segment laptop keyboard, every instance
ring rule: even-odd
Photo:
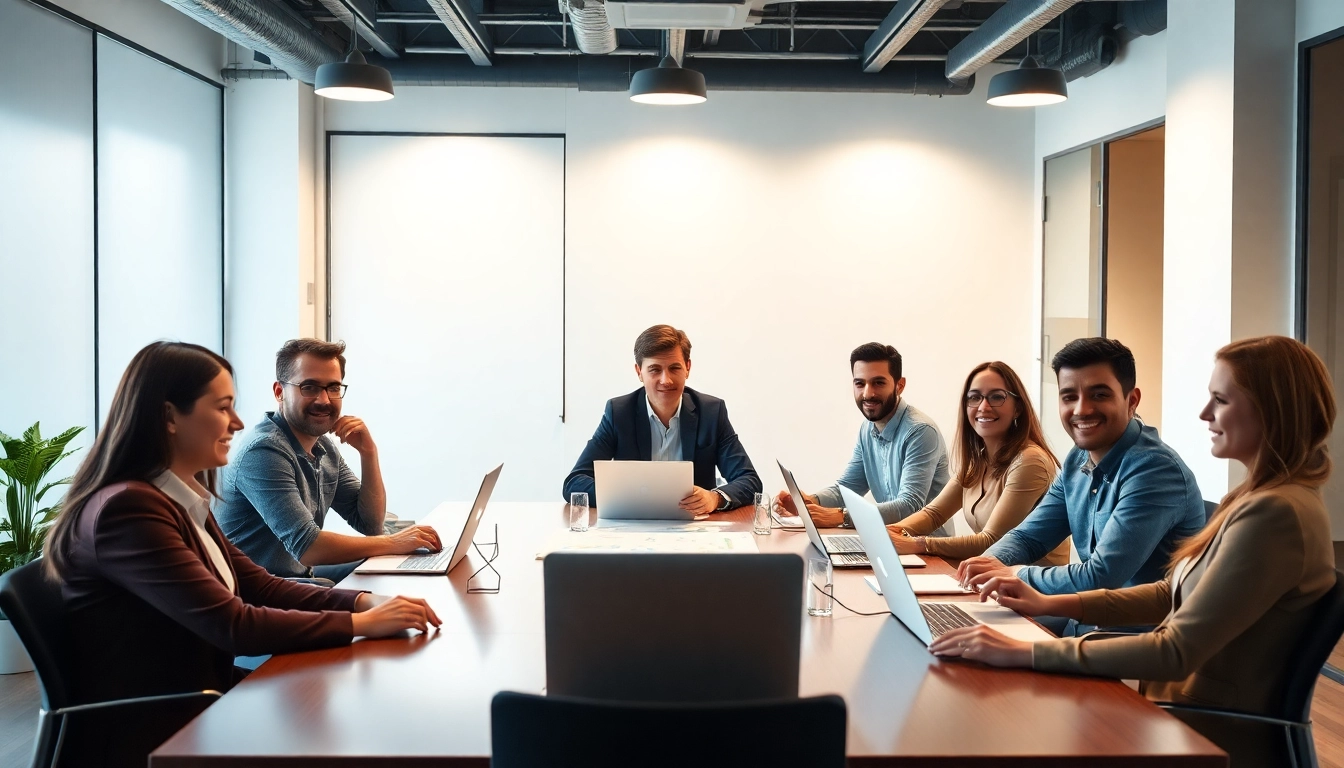
[[[855,535],[831,535],[825,537],[828,551],[832,553],[856,553],[863,554],[864,550],[859,536]]]
[[[830,557],[833,563],[837,565],[848,565],[852,566],[863,565],[870,565],[870,561],[865,554],[843,553],[831,553]]]
[[[920,607],[930,627],[932,634],[936,637],[954,628],[974,626],[980,623],[956,605],[947,603],[921,603]]]
[[[398,570],[433,570],[446,568],[451,558],[452,551],[445,549],[437,553],[407,557],[398,566]]]

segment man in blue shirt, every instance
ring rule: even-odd
[[[686,333],[669,325],[654,325],[641,333],[634,344],[634,369],[643,387],[607,402],[601,422],[563,483],[562,494],[566,501],[573,492],[588,492],[591,503],[601,506],[595,491],[594,462],[603,460],[692,461],[694,489],[679,503],[681,508],[699,515],[750,505],[763,485],[729,420],[724,401],[685,386],[691,370],[691,345]],[[725,479],[725,485],[716,485],[716,467]]]
[[[429,526],[414,526],[391,535],[383,534],[386,500],[376,445],[362,419],[342,413],[345,368],[344,343],[330,343],[315,339],[298,339],[287,342],[277,354],[274,393],[278,410],[268,413],[227,466],[215,515],[226,536],[253,561],[281,577],[316,577],[338,582],[368,556],[392,554],[408,554],[422,548],[441,550],[439,537]],[[364,536],[352,536],[321,530],[328,508],[336,511]],[[346,464],[330,434],[359,452],[362,479]]]
[[[903,399],[902,394],[906,384],[901,355],[894,347],[874,342],[861,345],[849,356],[856,404],[867,421],[860,429],[853,455],[838,483],[822,490],[815,495],[803,494],[812,520],[817,527],[838,527],[850,525],[839,490],[841,485],[860,495],[871,491],[886,524],[894,523],[921,509],[943,489],[949,478],[947,451],[940,433],[931,419]],[[776,498],[777,503],[796,513],[788,492],[781,492]],[[947,529],[937,530],[934,535],[947,535]]]
[[[1194,477],[1177,453],[1135,415],[1140,400],[1132,352],[1120,342],[1104,338],[1084,338],[1068,343],[1051,361],[1059,382],[1059,417],[1076,444],[1064,461],[1060,473],[1033,513],[980,556],[963,561],[957,574],[963,582],[975,587],[995,576],[1014,575],[1044,594],[1061,594],[1150,583],[1163,578],[1172,553],[1180,541],[1198,532],[1205,524],[1205,507]],[[1029,566],[1070,536],[1081,562],[1058,566]]]

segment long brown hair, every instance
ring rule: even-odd
[[[988,475],[997,479],[1003,476],[1014,459],[1030,445],[1040,446],[1057,467],[1060,463],[1049,450],[1039,421],[1021,379],[1010,366],[999,360],[978,364],[967,377],[959,398],[960,418],[957,426],[955,459],[958,466],[958,482],[963,488],[976,486]],[[1002,444],[994,456],[987,456],[986,444],[974,428],[968,416],[965,397],[975,377],[984,370],[991,370],[1002,377],[1010,393],[1021,405],[1022,412],[1015,419],[1005,436]]]
[[[1201,531],[1183,542],[1173,555],[1172,564],[1201,553],[1217,533],[1236,501],[1255,491],[1291,483],[1314,487],[1322,486],[1330,475],[1332,464],[1326,445],[1337,414],[1330,374],[1317,354],[1300,342],[1284,336],[1261,336],[1231,343],[1218,350],[1214,358],[1227,364],[1235,382],[1246,394],[1263,428],[1263,440],[1255,458],[1247,465],[1247,479],[1227,493]]]
[[[83,507],[90,497],[108,485],[131,480],[147,481],[168,467],[171,460],[165,403],[171,403],[180,412],[189,414],[221,370],[232,372],[230,364],[222,356],[195,344],[159,341],[149,344],[137,353],[126,369],[115,392],[106,421],[75,475],[63,503],[64,510],[53,526],[45,544],[45,568],[47,575],[58,580],[68,568],[70,541]],[[216,487],[216,471],[211,470],[197,475],[197,480],[213,494]]]

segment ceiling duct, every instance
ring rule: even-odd
[[[604,55],[613,52],[617,47],[616,32],[608,20],[607,11],[603,0],[559,0],[559,11],[569,16],[579,50],[587,54]]]
[[[900,0],[864,45],[862,60],[864,72],[877,72],[887,65],[892,59],[925,25],[945,4],[947,0]]]
[[[1079,0],[1009,0],[947,54],[946,77],[954,81],[963,80],[1019,44],[1075,4]]]
[[[266,0],[163,0],[167,3],[232,41],[249,49],[267,55],[271,61],[296,79],[312,84],[318,66],[342,60],[341,54],[300,21]]]

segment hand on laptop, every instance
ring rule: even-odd
[[[981,603],[992,598],[999,604],[1027,616],[1057,616],[1066,618],[1081,619],[1081,598],[1076,594],[1044,595],[1017,577],[996,576],[989,579],[981,585],[979,595]]]
[[[723,499],[717,492],[696,487],[679,502],[679,507],[698,515],[711,513],[717,510]]]
[[[996,558],[987,556],[976,556],[965,560],[958,566],[957,578],[963,587],[977,589],[983,583],[991,578],[1015,575],[1015,569],[1008,567]]]
[[[972,627],[964,627],[953,629],[934,639],[929,648],[934,655],[942,657],[959,657],[999,667],[1032,667],[1032,646],[1029,642],[1011,639],[981,623]]]
[[[408,554],[422,548],[427,549],[432,552],[442,551],[442,545],[438,534],[432,527],[421,525],[415,525],[393,534],[386,536],[389,547],[389,551],[385,554]]]
[[[891,524],[886,526],[890,538],[898,554],[912,554],[919,555],[927,553],[923,537],[912,537],[898,524]]]
[[[424,599],[399,596],[389,598],[384,596],[370,595],[365,593],[356,602],[356,612],[352,616],[352,629],[355,636],[378,638],[397,634],[408,628],[426,632],[431,625],[437,628],[442,622]]]
[[[844,513],[838,508],[823,507],[810,500],[807,504],[807,510],[816,528],[838,528],[844,523]]]
[[[791,515],[797,516],[800,512],[796,508],[791,495],[787,490],[778,492],[774,500],[774,505],[781,507]],[[817,497],[804,493],[802,495],[806,503],[813,504],[817,503]]]

